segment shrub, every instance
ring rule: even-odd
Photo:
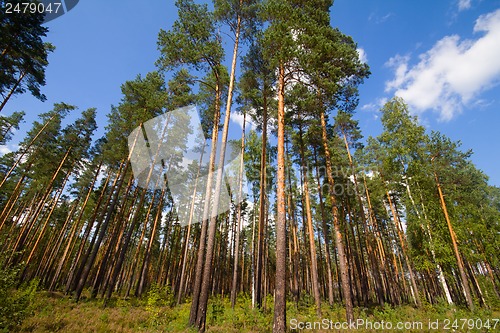
[[[0,332],[10,332],[15,327],[20,325],[24,319],[32,313],[32,306],[38,285],[38,280],[33,280],[28,284],[16,289],[16,286],[21,268],[22,267],[0,269]]]

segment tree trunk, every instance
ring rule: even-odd
[[[31,248],[31,252],[26,260],[26,268],[30,262],[37,247],[40,241],[44,234],[51,216],[53,212],[59,198],[62,193],[62,188],[58,196],[54,199],[54,203],[48,215],[45,220],[45,222],[39,235],[39,236],[34,244]],[[72,147],[70,147],[61,161],[59,165],[57,170],[55,171],[49,184],[48,184],[46,193],[41,201],[43,203],[52,190],[52,186],[68,156],[70,152]],[[63,183],[63,188],[66,181],[69,177],[70,173],[68,172]],[[38,217],[38,213],[34,216],[34,220]]]
[[[209,213],[212,191],[213,171],[214,173],[219,128],[220,110],[221,87],[219,80],[217,80],[216,89],[215,105],[213,126],[211,150],[205,196],[204,199],[204,205],[202,225],[201,230],[199,247],[198,249],[194,283],[192,295],[192,300],[189,323],[193,326],[197,324],[197,319],[202,281],[204,277],[202,276],[205,257],[206,238],[209,221]]]
[[[285,87],[285,73],[284,64],[280,62],[278,76],[278,105],[277,120],[278,124],[277,161],[277,193],[276,197],[277,209],[276,232],[276,259],[274,315],[273,330],[274,333],[286,333],[286,222],[285,199],[285,151],[284,147],[285,131],[285,105],[284,101]]]
[[[140,268],[140,273],[139,282],[137,286],[136,293],[136,297],[141,297],[143,291],[146,283],[147,273],[149,266],[150,259],[151,255],[151,251],[159,221],[162,214],[163,199],[165,195],[165,187],[161,190],[160,201],[158,204],[157,213],[155,217],[152,229],[149,238],[141,269]]]
[[[236,218],[236,227],[233,232],[233,237],[235,238],[234,253],[233,275],[232,279],[231,296],[231,305],[234,310],[236,301],[237,291],[238,270],[239,258],[240,237],[241,223],[241,206],[242,196],[243,180],[244,164],[245,142],[245,129],[246,113],[244,113],[241,143],[240,160],[239,179],[237,215]]]
[[[108,225],[111,220],[112,213],[113,213],[118,202],[118,197],[124,180],[126,176],[129,164],[130,156],[125,162],[125,166],[122,172],[118,177],[120,177],[114,193],[110,194],[112,197],[111,203],[108,208],[106,216],[100,227],[99,233],[87,260],[83,269],[82,273],[79,277],[78,283],[76,288],[75,297],[77,301],[79,300],[84,287],[95,259],[101,243],[105,235]]]
[[[354,321],[354,316],[352,298],[349,285],[349,276],[347,259],[345,253],[340,224],[337,202],[334,191],[335,182],[333,178],[333,173],[329,148],[328,144],[325,115],[325,113],[322,109],[321,114],[322,140],[326,161],[326,169],[332,206],[335,242],[338,256],[341,285],[342,293],[343,293],[346,310],[346,318],[348,323]]]
[[[441,205],[447,224],[451,239],[453,248],[460,274],[464,295],[466,299],[468,307],[471,311],[474,311],[474,305],[467,277],[465,271],[463,262],[458,248],[456,236],[451,223],[448,213],[446,205],[441,187],[438,176],[436,172],[434,172],[435,179],[437,187]]]
[[[288,166],[287,174],[289,193],[287,194],[288,206],[287,208],[291,223],[290,226],[290,238],[292,239],[293,249],[293,253],[290,259],[291,259],[293,265],[292,276],[292,286],[291,290],[294,297],[296,307],[298,307],[298,303],[300,298],[300,288],[299,284],[300,276],[299,270],[300,262],[299,244],[297,235],[298,231],[294,202],[292,186],[290,166],[286,165]],[[286,142],[285,150],[287,157],[289,152],[288,147],[288,142]],[[288,247],[292,248],[292,244]]]
[[[397,232],[403,254],[408,270],[410,277],[411,286],[410,286],[415,303],[418,308],[422,306],[419,294],[419,291],[416,283],[415,276],[413,271],[412,264],[408,256],[406,247],[407,247],[405,234],[404,236],[400,223],[399,216],[397,212],[394,204],[391,198],[390,194],[386,189],[386,193],[388,200],[389,206],[391,210],[393,217],[394,224]]]
[[[260,172],[259,220],[258,230],[257,253],[256,276],[256,302],[259,309],[262,305],[262,286],[263,256],[265,224],[265,213],[267,209],[266,204],[267,182],[267,163],[266,159],[267,155],[267,103],[266,98],[264,98],[262,132],[262,144]],[[264,91],[264,97],[267,95]]]
[[[185,237],[185,243],[184,247],[181,274],[181,278],[178,291],[177,298],[177,304],[180,305],[183,295],[183,290],[185,282],[185,274],[187,261],[188,259],[189,241],[193,216],[195,206],[195,202],[198,181],[200,174],[203,157],[205,150],[204,148],[200,155],[199,165],[197,173],[195,178],[195,182],[193,190],[193,196],[191,204],[189,217],[186,236]],[[205,138],[203,146],[205,149],[206,140]]]
[[[300,126],[299,131],[301,167],[301,173],[303,181],[303,195],[305,198],[305,208],[309,241],[309,245],[311,269],[311,275],[313,296],[315,297],[316,312],[319,318],[321,315],[321,298],[319,290],[317,258],[315,241],[314,236],[314,230],[312,220],[311,203],[310,203],[308,171],[305,161],[305,152],[303,139],[302,126]]]
[[[320,209],[322,220],[322,227],[325,244],[325,250],[327,274],[328,288],[328,295],[329,305],[332,306],[334,302],[333,283],[333,279],[331,265],[330,242],[329,234],[329,230],[328,226],[326,222],[326,214],[323,197],[322,188],[320,179],[319,168],[317,157],[317,152],[314,148],[314,154],[316,169],[316,176],[317,188],[319,196]]]
[[[436,260],[435,249],[429,222],[424,204],[424,201],[422,197],[422,193],[420,193],[422,210],[426,227],[425,229],[428,235],[430,244],[430,249],[433,260],[436,265],[437,272],[439,282],[440,282],[446,297],[448,304],[453,304],[453,301],[441,266]],[[417,214],[417,216],[421,221],[421,216],[413,198],[408,182],[406,182],[405,185],[406,186],[408,195]]]
[[[18,79],[13,87],[9,92],[0,105],[0,112],[2,111],[9,99],[10,99],[14,92],[18,87],[21,82],[24,78],[26,74],[26,71],[22,71]]]
[[[53,119],[56,117],[57,113],[54,113],[51,117],[43,126],[38,132],[21,154],[17,159],[16,161],[9,170],[5,176],[0,184],[0,189],[4,184],[5,182],[13,171],[22,160],[24,156],[29,150],[31,147],[36,141]]]
[[[203,275],[196,320],[200,333],[205,331],[206,314],[208,299],[208,294],[211,282],[212,262],[217,222],[217,215],[220,196],[220,190],[222,185],[223,179],[224,163],[230,117],[235,77],[238,50],[241,24],[241,16],[238,14],[235,35],[235,39],[231,69],[225,115],[221,143],[221,148],[219,156],[219,161],[212,211],[208,234],[206,256],[203,271]],[[240,0],[240,7],[243,1]]]

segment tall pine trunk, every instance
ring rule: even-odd
[[[277,208],[276,231],[276,263],[275,284],[274,307],[274,312],[273,333],[286,333],[286,236],[285,183],[285,95],[285,73],[284,64],[280,62],[278,76],[278,103],[277,120],[278,124],[277,161],[277,193],[276,198]]]
[[[348,262],[347,261],[341,229],[336,197],[335,198],[334,190],[335,182],[333,178],[333,173],[327,136],[327,132],[325,116],[325,113],[322,109],[321,114],[322,140],[326,162],[326,170],[329,187],[331,204],[332,204],[332,208],[335,243],[338,257],[341,288],[344,300],[346,311],[346,318],[348,323],[354,321],[354,316],[352,298],[349,282]]]
[[[195,183],[193,189],[193,194],[190,210],[188,223],[187,227],[187,231],[185,237],[185,241],[183,255],[181,273],[178,291],[177,296],[177,304],[180,304],[183,296],[183,291],[186,279],[185,275],[186,273],[186,267],[188,259],[189,241],[190,236],[191,232],[192,222],[195,207],[198,182],[200,174],[203,158],[205,150],[206,138],[202,147],[204,147],[200,155],[199,165],[195,179]]]
[[[435,180],[438,191],[441,207],[445,217],[452,242],[453,250],[456,258],[459,271],[464,294],[467,302],[468,308],[472,311],[474,311],[474,305],[467,277],[462,259],[458,248],[456,236],[452,225],[449,217],[440,182],[438,177],[437,172],[434,171]]]
[[[220,192],[223,180],[224,162],[226,148],[233,94],[238,51],[241,23],[241,16],[238,14],[235,32],[235,39],[231,69],[225,115],[221,141],[221,149],[219,155],[219,162],[216,181],[212,211],[208,233],[206,256],[203,269],[203,277],[201,285],[196,322],[200,332],[205,332],[206,315],[209,289],[212,282],[211,276],[212,270],[212,262],[217,222],[217,215],[220,196]]]
[[[205,258],[206,237],[209,221],[209,213],[212,191],[212,182],[215,165],[219,126],[221,90],[220,81],[217,79],[215,95],[215,106],[213,122],[211,151],[209,163],[208,176],[204,200],[204,206],[200,236],[195,272],[195,277],[192,295],[192,299],[189,323],[193,326],[197,324],[198,311],[203,275],[202,277]]]
[[[417,286],[412,266],[412,262],[409,258],[407,252],[407,243],[406,238],[403,232],[399,218],[399,214],[397,213],[396,208],[391,197],[390,193],[386,190],[386,194],[388,199],[389,206],[393,217],[393,221],[395,226],[400,243],[403,254],[404,259],[409,273],[411,285],[410,287],[415,304],[419,307],[421,307],[421,303],[418,286]]]
[[[239,178],[238,190],[237,199],[238,204],[237,209],[236,224],[236,228],[233,229],[233,238],[235,239],[234,250],[234,256],[233,271],[231,293],[230,299],[232,308],[234,309],[236,303],[237,289],[238,272],[239,258],[240,238],[241,224],[241,205],[242,197],[243,181],[244,163],[245,141],[245,133],[246,117],[246,113],[244,113],[241,143],[240,160]]]
[[[301,169],[303,191],[303,195],[305,198],[305,207],[309,244],[311,275],[313,296],[315,300],[316,311],[319,318],[321,315],[321,298],[319,289],[318,274],[318,269],[316,249],[313,224],[312,219],[311,204],[310,200],[309,187],[308,170],[306,166],[305,155],[305,151],[303,139],[302,125],[300,125],[299,130],[300,149]]]

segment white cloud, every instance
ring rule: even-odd
[[[371,112],[373,115],[373,117],[376,121],[379,117],[380,109],[383,107],[388,100],[386,97],[381,97],[383,98],[378,98],[373,101],[373,102],[365,104],[361,106],[361,110],[368,112]]]
[[[0,156],[2,156],[6,154],[10,153],[19,149],[19,145],[15,144],[8,143],[7,145],[1,145],[0,148]]]
[[[491,88],[500,82],[500,73],[500,10],[481,16],[477,19],[474,28],[474,33],[485,32],[482,36],[474,40],[463,40],[457,35],[447,36],[440,40],[428,51],[419,56],[419,63],[410,68],[409,63],[410,57],[397,55],[388,61],[387,66],[394,68],[394,78],[386,83],[386,92],[395,91],[395,95],[402,97],[418,112],[429,110],[437,111],[440,115],[441,120],[449,120],[462,111],[463,107],[473,103],[480,92]]]
[[[363,63],[368,63],[368,58],[366,52],[363,48],[357,48],[357,53],[358,51],[360,61]]]
[[[240,128],[243,128],[243,123],[244,117],[242,113],[234,112],[233,113],[232,111],[230,120],[240,126]],[[247,115],[245,122],[245,127],[247,131],[251,130],[255,130],[257,128],[255,124],[248,118],[251,118]]]
[[[5,145],[1,145],[3,146],[0,146],[0,155],[2,156],[11,152],[12,152],[9,148],[9,147]]]
[[[388,91],[396,89],[404,83],[406,79],[405,76],[408,71],[408,63],[411,57],[407,56],[397,55],[391,58],[390,58],[386,65],[390,67],[394,68],[395,73],[395,77],[391,82],[386,82],[386,86],[385,90]]]
[[[458,7],[459,11],[461,11],[469,9],[471,6],[471,0],[458,0]]]
[[[382,98],[378,98],[374,101],[370,103],[364,104],[362,107],[361,105],[361,110],[372,111],[379,111],[384,105],[388,100],[387,98],[383,97]]]

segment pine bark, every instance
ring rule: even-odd
[[[448,230],[450,234],[451,239],[454,253],[457,263],[459,270],[464,295],[469,309],[472,311],[475,309],[470,288],[464,266],[464,264],[459,251],[455,232],[454,231],[449,217],[440,182],[438,176],[436,172],[434,172],[435,179],[440,201],[441,207],[447,223]]]
[[[233,271],[231,293],[230,299],[232,308],[234,309],[236,303],[237,289],[238,273],[240,240],[241,224],[241,220],[242,216],[241,207],[243,183],[244,162],[245,142],[245,133],[246,117],[246,113],[244,113],[242,133],[241,144],[240,157],[241,155],[240,162],[238,192],[237,196],[238,200],[237,199],[238,204],[237,208],[236,225],[234,229],[232,234],[235,239],[233,254],[234,252]]]
[[[285,138],[285,73],[284,64],[280,62],[278,76],[278,111],[277,115],[278,129],[278,133],[277,172],[277,193],[276,197],[277,205],[276,236],[276,262],[274,306],[274,312],[273,333],[286,333],[286,233],[285,186],[285,148],[284,146]]]
[[[310,200],[309,187],[308,171],[305,160],[305,151],[303,139],[302,126],[299,129],[300,142],[301,174],[302,175],[303,195],[305,199],[305,207],[309,245],[311,274],[312,289],[316,307],[316,312],[319,318],[321,315],[321,298],[319,289],[318,274],[318,269],[316,249],[312,219],[311,204]]]
[[[354,321],[354,315],[351,291],[349,285],[349,279],[348,264],[345,252],[343,237],[341,231],[337,202],[334,191],[335,182],[333,178],[333,172],[331,162],[331,158],[328,143],[326,125],[325,114],[323,110],[321,113],[322,141],[326,160],[326,170],[330,194],[330,199],[332,204],[332,208],[335,243],[337,251],[342,294],[343,294],[346,311],[346,318],[348,323]]]
[[[241,15],[238,15],[235,33],[235,39],[231,69],[225,115],[221,141],[221,149],[219,155],[219,159],[212,211],[208,233],[206,256],[203,269],[203,276],[200,293],[196,319],[197,326],[200,332],[205,332],[206,315],[209,289],[211,284],[212,262],[214,248],[215,236],[217,225],[217,215],[219,203],[221,187],[223,181],[224,163],[231,109],[234,86],[237,58],[240,34],[241,22]]]

